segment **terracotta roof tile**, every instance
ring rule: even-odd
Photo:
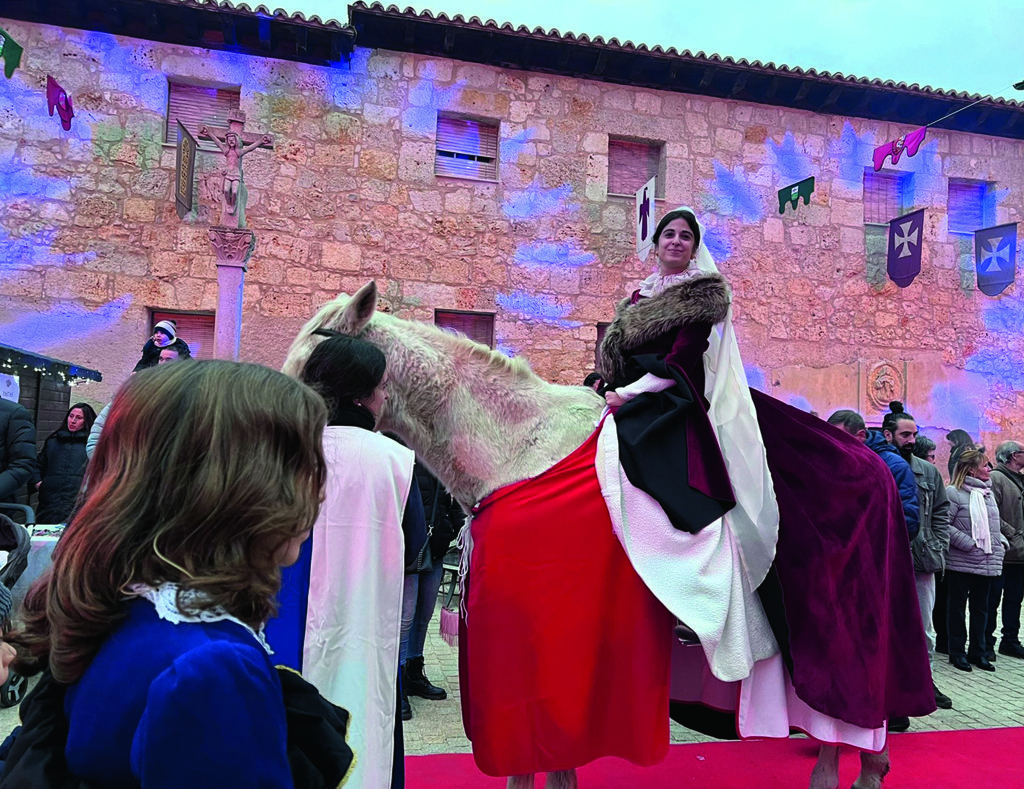
[[[640,52],[697,62],[728,66],[765,74],[777,73],[810,78],[826,83],[845,83],[880,88],[884,88],[940,98],[971,101],[982,101],[998,106],[1024,108],[1024,102],[960,91],[948,90],[889,80],[861,77],[823,70],[784,65],[719,55],[713,53],[709,55],[702,51],[678,50],[674,47],[664,48],[660,45],[635,44],[631,41],[620,42],[615,36],[606,40],[601,36],[578,35],[570,31],[563,34],[556,29],[546,30],[540,27],[529,28],[524,25],[514,26],[510,22],[499,23],[494,20],[483,21],[478,15],[467,18],[460,14],[449,16],[443,12],[434,14],[428,10],[418,12],[410,7],[402,9],[393,4],[386,6],[379,2],[367,3],[358,0],[349,7],[389,16],[413,19],[514,34],[531,38],[591,45],[612,50]]]

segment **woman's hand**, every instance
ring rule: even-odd
[[[625,404],[626,400],[624,399],[614,391],[609,390],[605,395],[606,403],[610,408],[619,408]]]
[[[6,642],[0,641],[0,684],[7,681],[9,674],[9,667],[17,655],[14,647]]]

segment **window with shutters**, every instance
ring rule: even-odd
[[[228,113],[240,107],[240,88],[209,87],[169,81],[168,88],[168,104],[165,143],[176,145],[178,132],[177,121],[181,121],[197,140],[202,149],[215,148],[213,142],[200,140],[198,136],[199,129],[204,125],[222,128],[227,128]]]
[[[177,337],[186,343],[189,347],[192,358],[203,359],[214,359],[215,314],[209,313],[188,313],[159,310],[152,310],[151,330],[159,322],[165,320],[175,321],[177,329]]]
[[[950,179],[948,186],[948,231],[956,233],[972,233],[977,230],[992,226],[994,222],[994,204],[990,197],[992,191],[988,182],[956,179]]]
[[[888,280],[887,267],[888,223],[909,210],[906,197],[911,173],[883,170],[875,172],[870,166],[864,170],[863,195],[866,277],[868,282],[877,290],[883,288]]]
[[[498,176],[498,149],[499,121],[462,118],[439,113],[437,118],[436,137],[435,175],[496,181]]]
[[[664,143],[660,142],[639,140],[610,136],[608,144],[608,195],[632,196],[652,177],[657,177],[655,198],[663,198],[665,188]]]
[[[864,173],[864,195],[863,200],[865,224],[887,224],[892,220],[905,213],[905,189],[909,173],[886,171],[875,171],[869,168]]]
[[[494,315],[489,313],[435,310],[435,325],[442,328],[456,331],[477,342],[492,348],[494,347]]]

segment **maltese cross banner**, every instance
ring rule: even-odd
[[[924,208],[889,221],[887,268],[890,279],[902,288],[909,286],[921,270],[922,244],[923,238]]]
[[[978,289],[988,296],[996,296],[1014,282],[1015,276],[1017,237],[1017,223],[1011,223],[975,231],[975,257]]]

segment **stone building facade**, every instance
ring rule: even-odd
[[[212,312],[217,304],[216,267],[206,228],[216,220],[218,154],[199,153],[198,209],[179,221],[173,202],[175,147],[164,142],[169,82],[238,88],[248,131],[275,135],[274,151],[256,150],[245,157],[249,226],[258,236],[245,287],[240,358],[277,367],[298,327],[324,302],[375,278],[391,311],[430,322],[436,309],[493,313],[496,347],[527,358],[540,376],[574,384],[593,368],[598,326],[653,265],[634,256],[633,199],[608,195],[609,140],[640,140],[656,146],[663,193],[657,213],[682,204],[695,206],[707,225],[709,244],[734,289],[736,325],[752,385],[824,416],[837,407],[854,407],[876,422],[890,396],[899,396],[932,435],[958,426],[987,438],[1024,435],[1024,305],[1015,286],[993,299],[975,289],[970,237],[949,228],[951,182],[980,183],[990,224],[1019,221],[1024,193],[1024,123],[1004,135],[934,128],[917,154],[885,167],[902,180],[903,209],[927,208],[922,273],[904,290],[879,275],[873,230],[865,225],[865,185],[873,148],[912,130],[906,123],[519,69],[428,54],[356,45],[337,63],[322,65],[0,18],[25,51],[20,68],[0,85],[0,237],[5,250],[0,279],[0,340],[103,370],[105,381],[83,387],[81,394],[101,405],[134,366],[155,311]],[[497,179],[479,180],[435,175],[437,114],[498,124]],[[45,110],[46,75],[53,75],[73,98],[76,116],[68,133]],[[817,179],[811,203],[779,215],[777,190],[810,174]],[[893,100],[911,103],[928,91],[900,87]],[[1021,106],[999,102],[999,110],[1024,115]],[[612,55],[625,48],[602,43]]]

